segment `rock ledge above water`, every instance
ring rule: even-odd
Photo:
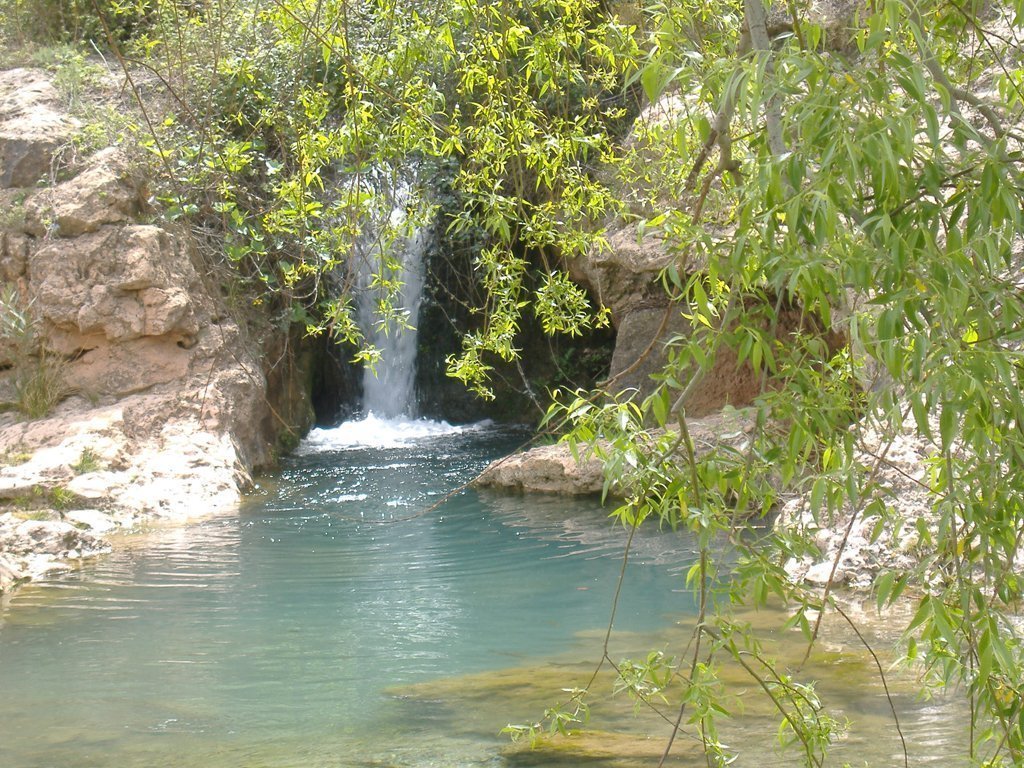
[[[73,163],[63,163],[63,154],[80,126],[65,110],[47,71],[20,69],[0,73],[0,209],[6,212],[0,224],[0,286],[10,289],[36,328],[28,351],[13,338],[0,339],[0,536],[0,592],[50,571],[75,567],[81,559],[107,550],[108,533],[152,519],[179,521],[236,509],[253,467],[272,462],[275,435],[290,427],[275,414],[301,411],[270,402],[262,341],[232,318],[191,235],[153,217],[145,182],[124,150],[113,146],[86,156],[70,151]],[[50,366],[59,387],[58,403],[44,418],[28,419],[19,413],[18,385],[34,366]]]

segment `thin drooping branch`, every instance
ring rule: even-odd
[[[767,14],[762,0],[744,0],[744,12],[752,50],[765,56],[766,60],[764,69],[766,81],[770,81],[774,73],[774,65],[771,44],[767,29]],[[786,153],[786,146],[783,130],[781,110],[776,96],[772,95],[765,103],[765,113],[768,144],[771,154],[777,158]]]
[[[965,103],[975,108],[980,115],[986,120],[996,139],[1004,138],[1006,131],[1000,117],[991,104],[973,92],[953,84],[931,49],[925,42],[923,32],[925,28],[924,22],[915,6],[911,5],[910,21],[917,29],[917,33],[914,35],[922,62],[937,84],[943,88],[950,96],[950,112],[961,120],[965,119],[959,107],[959,102]]]
[[[700,175],[707,163],[713,149],[717,144],[720,154],[719,171],[736,172],[735,162],[732,160],[730,127],[736,108],[736,96],[737,90],[732,80],[740,75],[738,69],[726,83],[721,104],[715,114],[711,124],[711,129],[695,159],[684,183],[683,198],[689,197],[693,193]],[[746,35],[737,50],[737,57],[742,56],[746,46]]]
[[[892,714],[894,724],[901,743],[904,763],[905,768],[909,768],[909,752],[892,695],[889,689],[886,676],[881,662],[873,648],[863,635],[853,620],[833,601],[832,606],[848,624],[872,658],[875,664],[888,703]]]
[[[834,556],[828,578],[824,586],[821,597],[821,609],[817,617],[802,661],[799,666],[803,667],[807,662],[820,633],[822,623],[831,593],[835,585],[835,580],[841,559],[845,553],[854,528],[866,505],[866,501],[862,498],[860,503],[850,510],[850,519],[843,536]],[[890,439],[876,458],[871,468],[865,487],[873,487],[895,439]],[[909,415],[909,406],[904,409],[901,419],[901,424]]]

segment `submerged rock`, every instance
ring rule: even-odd
[[[502,756],[509,766],[576,766],[598,762],[613,761],[615,768],[627,768],[656,765],[665,751],[667,740],[663,735],[640,734],[589,729],[581,729],[564,734],[544,735],[533,741],[522,740],[502,750]],[[682,759],[684,750],[691,761],[698,755],[690,742],[684,742],[685,750],[676,748],[666,764],[676,766]]]

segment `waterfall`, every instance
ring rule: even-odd
[[[344,282],[355,294],[357,319],[367,344],[380,350],[381,358],[373,368],[365,365],[362,376],[363,392],[362,415],[335,427],[313,429],[297,450],[301,454],[369,448],[389,449],[487,427],[487,423],[456,427],[446,422],[418,418],[415,386],[418,316],[425,283],[425,256],[430,243],[429,228],[415,212],[420,212],[414,184],[382,173],[367,181],[364,177],[362,187],[374,201],[365,234],[357,245]],[[391,307],[387,313],[381,313],[382,303]]]
[[[400,186],[393,194],[393,205],[388,224],[391,230],[400,233],[398,237],[378,239],[367,258],[359,258],[359,277],[358,318],[368,343],[381,351],[382,359],[374,366],[365,365],[363,373],[363,412],[388,419],[416,416],[415,384],[418,316],[425,280],[424,258],[430,239],[422,227],[410,226],[406,211],[411,195],[409,186]],[[404,321],[382,319],[378,310],[388,291],[373,281],[374,271],[402,284],[397,296],[392,298]]]

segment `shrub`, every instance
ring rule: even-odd
[[[99,0],[94,4],[93,0],[0,0],[0,17],[9,39],[22,45],[33,43],[80,42],[107,43],[107,29],[115,38],[123,40],[133,36],[147,24],[160,0]]]
[[[13,353],[13,368],[12,377],[17,409],[31,420],[46,416],[70,391],[66,381],[64,360],[43,348],[38,337],[38,320],[32,310],[32,303],[23,301],[14,285],[6,285],[0,295],[0,338],[9,344]]]

